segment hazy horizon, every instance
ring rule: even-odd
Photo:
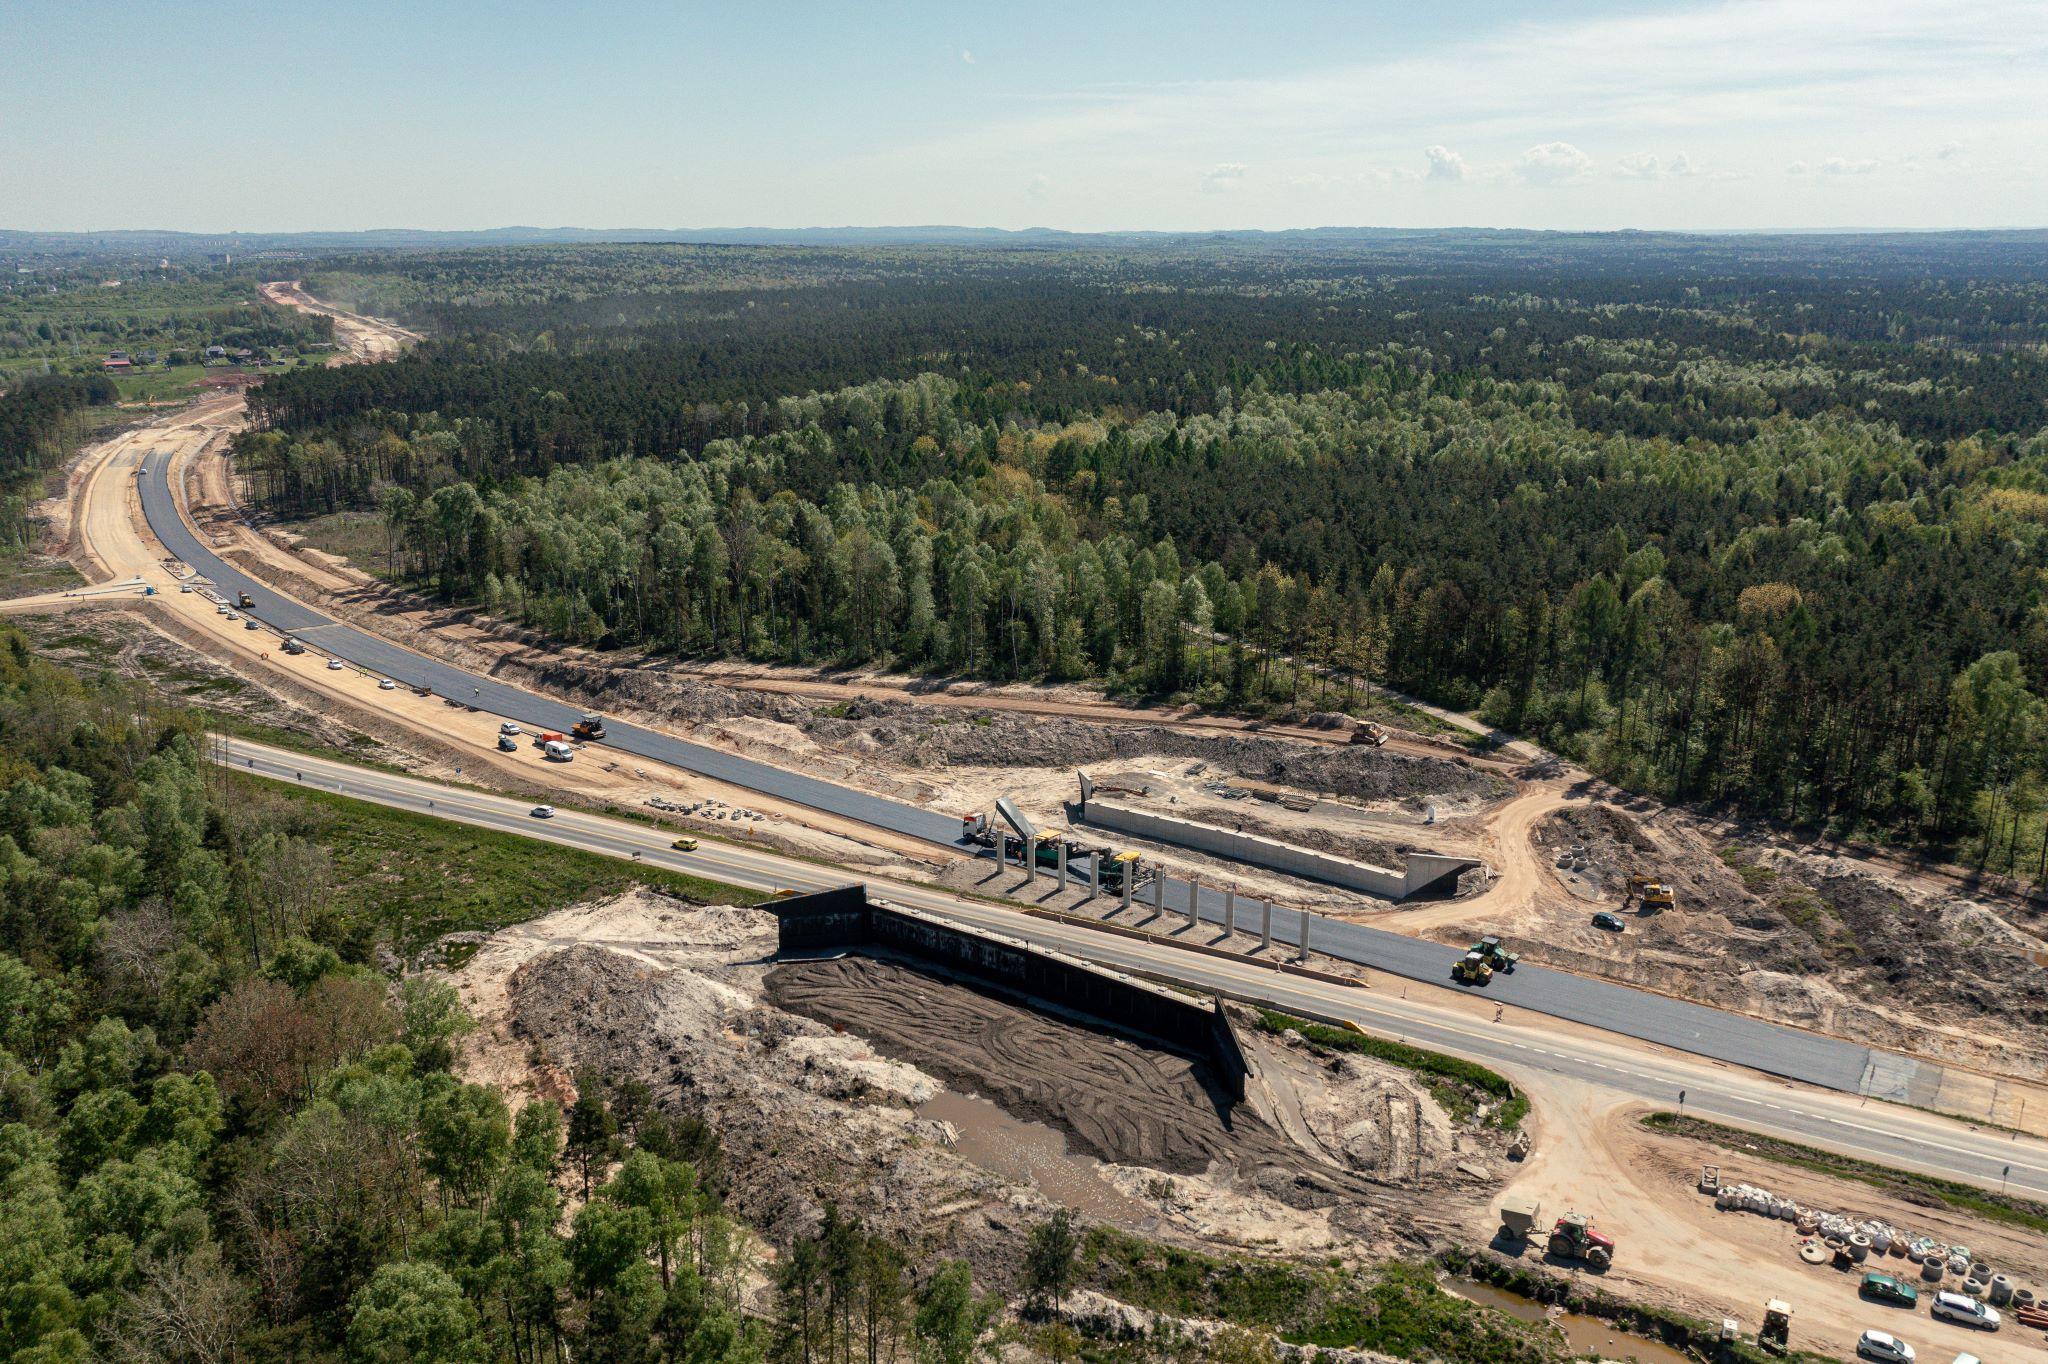
[[[1536,13],[1495,0],[1450,0],[1425,8],[1312,0],[1271,8],[1050,4],[1018,8],[914,2],[877,16],[803,4],[764,12],[509,2],[489,14],[372,0],[345,12],[235,3],[105,14],[47,0],[25,0],[8,15],[17,58],[0,104],[11,133],[0,153],[7,216],[40,231],[109,231],[117,221],[206,233],[357,230],[400,221],[450,231],[517,223],[714,223],[718,232],[833,224],[984,224],[1081,232],[1283,230],[1352,223],[1413,230],[1476,223],[1539,230],[1758,231],[1967,230],[2047,222],[2048,7],[2022,0],[1560,0]]]

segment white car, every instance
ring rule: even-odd
[[[385,678],[379,681],[379,689],[388,691],[395,690],[397,685],[393,679]]]
[[[1916,1354],[1910,1344],[1886,1332],[1872,1329],[1864,1331],[1855,1350],[1859,1356],[1878,1361],[1882,1364],[1912,1364]]]
[[[508,721],[501,722],[500,733],[504,735],[517,736],[522,732],[519,723]]]
[[[341,659],[335,658],[329,658],[326,665],[328,670],[341,670],[345,667]]]
[[[1981,1364],[1981,1360],[1978,1357],[1968,1353],[1960,1353],[1951,1364]]]
[[[189,583],[180,583],[178,589],[180,593],[185,593],[189,594],[193,589]]]
[[[225,614],[228,620],[233,621],[241,619],[239,613],[234,610],[227,610]]]
[[[2001,1315],[1996,1309],[1971,1296],[1953,1292],[1944,1291],[1936,1293],[1931,1309],[1932,1316],[1987,1331],[1997,1331],[2002,1323]]]
[[[228,606],[221,604],[216,607],[217,614],[226,615],[230,614],[231,610]]]
[[[533,808],[531,812],[532,817],[544,819],[552,818],[555,812],[552,806],[544,804]]]

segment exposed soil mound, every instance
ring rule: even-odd
[[[804,727],[814,741],[867,752],[910,767],[1005,766],[1071,767],[1148,755],[1204,759],[1221,772],[1369,801],[1433,797],[1493,798],[1508,789],[1499,779],[1454,757],[1424,757],[1365,747],[1314,746],[1255,736],[1204,736],[1162,727],[1109,725],[1000,712],[935,712],[908,702],[859,701],[814,718]]]

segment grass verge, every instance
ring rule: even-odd
[[[1532,1364],[1564,1357],[1560,1342],[1514,1318],[1441,1292],[1431,1266],[1399,1260],[1360,1270],[1214,1255],[1163,1245],[1100,1226],[1088,1232],[1080,1259],[1083,1282],[1126,1303],[1175,1316],[1222,1319],[1247,1328],[1270,1332],[1296,1344],[1373,1350],[1413,1359],[1454,1359],[1469,1364]]]
[[[1292,1030],[1316,1045],[1369,1056],[1418,1073],[1435,1098],[1455,1120],[1465,1121],[1485,1109],[1484,1120],[1497,1127],[1515,1131],[1528,1115],[1529,1103],[1506,1077],[1476,1063],[1402,1043],[1313,1022],[1272,1011],[1260,1011],[1260,1025],[1267,1032],[1277,1034]]]
[[[570,905],[644,884],[696,902],[753,905],[766,898],[757,892],[661,868],[631,865],[618,859],[311,790],[231,773],[230,777],[247,799],[293,801],[298,833],[327,847],[332,860],[333,893],[323,908],[325,938],[362,960],[382,941],[408,956],[442,935],[458,931],[492,931]]]
[[[1661,1133],[1694,1138],[1776,1163],[1866,1184],[1912,1205],[1926,1206],[1931,1199],[1941,1206],[2038,1233],[2048,1233],[2048,1206],[2033,1200],[1998,1193],[1958,1181],[1903,1171],[1793,1142],[1756,1134],[1694,1117],[1658,1111],[1642,1117],[1642,1126]]]

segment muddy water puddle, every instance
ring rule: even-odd
[[[1452,1295],[1488,1306],[1524,1321],[1550,1323],[1562,1332],[1575,1354],[1631,1364],[1694,1364],[1690,1357],[1668,1346],[1619,1331],[1612,1324],[1596,1317],[1570,1313],[1551,1314],[1545,1306],[1531,1299],[1494,1286],[1465,1279],[1442,1280],[1441,1287]]]
[[[989,1100],[942,1090],[916,1109],[919,1116],[948,1122],[958,1134],[955,1148],[961,1156],[996,1174],[1037,1188],[1048,1198],[1073,1210],[1135,1230],[1156,1230],[1157,1214],[1110,1185],[1090,1158],[1071,1152],[1064,1134],[1048,1125],[1019,1120]]]

